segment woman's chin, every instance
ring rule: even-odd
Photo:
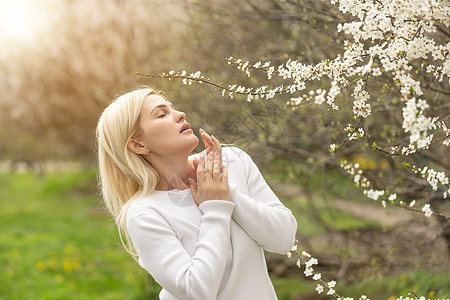
[[[199,138],[197,136],[193,135],[194,139],[193,137],[193,148],[192,150],[196,148],[198,146],[199,142]]]
[[[199,138],[192,134],[192,137],[189,137],[189,142],[186,142],[186,148],[189,152],[190,154],[199,144]]]

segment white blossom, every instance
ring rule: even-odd
[[[304,272],[305,276],[309,277],[309,276],[313,275],[313,268],[309,267],[307,267]]]
[[[417,144],[418,149],[425,147],[430,142],[427,142],[427,131],[431,129],[433,126],[432,118],[423,116],[423,108],[429,105],[423,100],[419,100],[417,104],[414,97],[407,101],[406,106],[402,109],[403,113],[403,122],[402,126],[406,132],[410,132],[410,145]]]
[[[365,195],[369,198],[376,201],[378,200],[380,196],[384,195],[384,190],[378,190],[370,189],[368,190],[364,190],[364,195]]]
[[[353,112],[356,116],[364,118],[368,117],[371,113],[371,107],[369,103],[367,103],[370,97],[367,91],[366,92],[363,88],[364,83],[363,80],[358,80],[358,81],[352,95],[354,97],[353,106]]]
[[[316,289],[317,293],[320,294],[322,293],[324,289],[322,285],[321,284],[317,284]]]
[[[425,204],[422,208],[422,210],[424,213],[426,217],[432,217],[430,216],[434,213],[433,212],[431,209],[430,204]]]
[[[310,258],[311,256],[308,252],[304,251],[302,251],[301,255],[306,257]]]
[[[312,265],[316,265],[318,264],[318,260],[315,258],[311,257],[309,261],[306,262],[306,267],[311,267]]]
[[[313,280],[317,280],[321,279],[321,273],[317,273],[313,276]]]

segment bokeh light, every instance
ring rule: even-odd
[[[45,34],[50,24],[50,20],[49,1],[42,1],[22,0],[9,1],[7,0],[0,0],[0,41],[5,47],[1,48],[11,48],[11,46],[18,44],[24,44],[37,43],[42,34]]]

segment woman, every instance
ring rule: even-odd
[[[152,89],[142,88],[121,96],[106,108],[99,120],[97,131],[100,176],[105,204],[115,219],[125,247],[163,288],[159,299],[222,299],[227,300],[276,299],[276,295],[268,275],[263,250],[283,254],[288,253],[294,243],[297,224],[290,210],[285,208],[266,183],[251,158],[243,151],[234,147],[221,148],[217,139],[200,129],[200,134],[207,148],[200,154],[189,156],[199,142],[182,112],[176,110],[172,104]]]

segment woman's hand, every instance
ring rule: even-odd
[[[201,128],[200,128],[199,132],[204,142],[206,155],[210,154],[212,151],[216,153],[219,157],[219,164],[221,167],[222,163],[222,151],[221,146],[219,142],[214,136],[210,136],[206,131]]]
[[[188,178],[195,202],[199,205],[205,201],[212,200],[222,200],[231,201],[231,196],[228,183],[228,173],[226,167],[221,165],[219,162],[219,157],[216,152],[210,151],[207,157],[203,156],[199,159],[196,172],[197,178],[197,183],[192,178]]]

